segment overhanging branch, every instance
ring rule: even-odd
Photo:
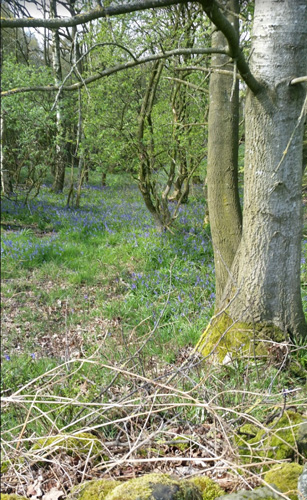
[[[293,78],[290,83],[292,85],[294,85],[300,83],[307,82],[307,76],[303,76],[301,77]]]
[[[227,40],[229,48],[229,54],[232,59],[236,61],[237,68],[247,85],[254,94],[259,93],[263,87],[254,77],[251,72],[248,64],[240,47],[238,34],[232,25],[222,13],[216,1],[214,0],[199,0],[199,2],[210,19],[219,30],[223,33]]]
[[[217,53],[221,53],[225,54],[225,51],[219,49],[205,48],[185,48],[181,49],[177,49],[147,56],[139,59],[134,59],[126,63],[120,64],[104,70],[81,81],[71,85],[59,87],[60,86],[37,86],[17,88],[1,92],[1,97],[7,97],[15,94],[35,91],[52,92],[57,91],[61,89],[67,91],[74,91],[99,79],[130,68],[153,61],[161,59],[166,59],[173,56],[180,55],[206,54]]]
[[[127,1],[121,5],[106,7],[107,8],[98,7],[86,13],[81,13],[72,17],[48,19],[26,18],[1,18],[0,24],[1,28],[36,27],[44,27],[50,29],[55,29],[63,27],[71,27],[86,23],[97,19],[115,16],[153,8],[160,8],[178,4],[188,3],[188,0],[140,0],[135,2],[131,2]]]
[[[188,0],[140,0],[135,2],[131,2],[127,1],[121,5],[112,6],[104,8],[98,7],[86,13],[82,13],[68,18],[40,19],[30,18],[1,18],[0,23],[1,28],[36,27],[43,27],[53,29],[63,27],[71,27],[86,23],[92,20],[120,15],[153,8],[161,8],[177,4],[183,4],[188,3]],[[229,47],[229,56],[236,61],[237,68],[243,79],[254,94],[258,93],[262,90],[262,86],[254,77],[251,73],[249,66],[240,47],[239,38],[234,28],[221,11],[219,6],[216,0],[194,0],[200,3],[208,16],[218,29],[222,31],[227,40]],[[70,88],[66,90],[75,90]]]
[[[189,87],[194,89],[208,94],[209,92],[209,90],[194,84],[188,81],[173,77],[164,77],[164,79],[175,81]]]

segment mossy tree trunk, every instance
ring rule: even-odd
[[[234,66],[227,55],[219,54],[213,54],[211,64],[212,71],[210,79],[209,92],[210,96],[208,130],[208,163],[207,168],[208,204],[209,216],[214,252],[216,280],[216,308],[219,309],[223,292],[230,275],[230,271],[241,237],[241,210],[238,192],[238,141],[239,105],[239,87]],[[232,15],[231,11],[238,13],[238,0],[223,0],[222,4],[226,7],[225,15],[232,24],[238,33],[238,17]],[[212,35],[212,47],[227,50],[228,45],[225,37],[221,31],[215,31]]]
[[[292,79],[306,74],[306,42],[307,8],[305,0],[270,2],[266,0],[256,0],[252,38],[250,67],[253,75],[261,85],[257,93],[248,89],[245,116],[245,140],[244,201],[242,235],[231,269],[231,274],[224,288],[218,313],[200,341],[199,348],[209,354],[211,339],[211,350],[223,343],[230,331],[234,337],[237,323],[237,330],[244,331],[244,344],[246,344],[246,334],[252,339],[256,330],[260,336],[265,324],[266,338],[270,337],[267,326],[271,325],[272,338],[276,337],[276,327],[285,339],[291,336],[298,339],[306,337],[306,325],[302,307],[300,284],[301,245],[302,231],[302,202],[301,197],[304,106],[306,95],[304,84],[290,84]],[[235,350],[239,349],[237,341]],[[218,331],[220,340],[216,337]]]

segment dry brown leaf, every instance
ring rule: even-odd
[[[41,488],[43,479],[41,475],[32,483],[34,484],[30,484],[27,489],[27,496],[31,497],[32,500],[41,498],[43,495],[42,489]]]
[[[42,500],[57,500],[61,498],[65,493],[61,490],[60,490],[56,487],[52,487],[49,492],[44,495],[43,494]]]

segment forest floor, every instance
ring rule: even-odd
[[[67,493],[74,484],[96,477],[111,477],[124,480],[151,471],[170,472],[182,478],[202,473],[212,477],[228,492],[243,486],[260,484],[265,458],[253,467],[242,468],[236,439],[243,424],[249,421],[260,428],[287,404],[306,413],[306,382],[287,369],[289,358],[307,368],[307,358],[302,345],[288,345],[286,357],[270,360],[267,364],[235,360],[228,366],[214,367],[192,350],[214,312],[214,278],[213,255],[209,231],[202,226],[205,202],[201,188],[193,187],[189,203],[181,207],[172,232],[161,234],[157,232],[136,188],[129,179],[112,176],[108,187],[102,188],[94,184],[84,187],[80,209],[66,208],[66,194],[54,196],[46,186],[28,207],[17,201],[4,200],[2,206],[2,412],[2,487],[4,492],[27,494],[39,478],[44,493],[57,486]],[[304,307],[307,314],[307,233],[303,238],[302,291]],[[85,440],[85,447],[68,443],[67,436]],[[96,442],[79,435],[89,432],[102,443],[102,449],[96,447]],[[65,436],[62,442],[49,440],[55,436]]]

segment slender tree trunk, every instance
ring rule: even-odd
[[[104,187],[106,186],[106,182],[107,174],[106,172],[102,172],[101,179],[101,186]]]
[[[12,186],[12,182],[10,172],[8,168],[5,164],[4,152],[5,138],[5,114],[2,109],[0,116],[0,157],[1,179],[1,190],[3,194],[7,195],[11,194],[13,190]]]
[[[61,93],[58,97],[56,104],[56,144],[55,167],[55,175],[52,190],[56,192],[61,192],[63,191],[65,176],[65,135],[63,111],[63,98]],[[52,32],[52,58],[54,74],[55,85],[60,86],[62,82],[62,73],[60,51],[60,40],[58,30],[54,29]],[[56,6],[56,0],[51,0],[50,7],[52,17],[57,17]]]
[[[182,84],[179,82],[175,82],[171,103],[173,114],[173,150],[172,157],[177,167],[176,176],[174,183],[174,190],[172,194],[169,198],[170,201],[179,201],[180,199],[181,204],[187,203],[189,192],[189,171],[187,157],[187,147],[186,142],[187,136],[190,130],[186,130],[181,126],[186,122],[187,106],[187,102],[186,87],[182,88]],[[178,72],[175,72],[175,77],[179,77]]]
[[[220,307],[222,294],[229,277],[231,268],[241,237],[241,211],[238,193],[238,133],[239,111],[239,93],[238,82],[236,78],[234,65],[230,63],[229,56],[216,54],[212,56],[212,71],[209,88],[210,97],[208,131],[208,157],[207,174],[209,219],[214,250],[216,281],[216,309]],[[238,12],[238,0],[223,0],[222,4],[227,8],[225,15],[238,31],[238,18],[230,14],[229,11]],[[224,36],[219,30],[212,34],[212,48],[227,48],[227,42]],[[228,75],[213,71],[221,67],[233,73]]]
[[[303,145],[303,172],[305,171],[307,164],[307,106],[305,106],[305,115],[306,113],[305,119],[304,128]]]
[[[152,128],[151,114],[154,100],[157,88],[163,67],[163,63],[159,61],[154,63],[142,105],[138,122],[138,132],[137,136],[139,155],[139,188],[143,197],[145,204],[147,208],[154,218],[157,229],[161,232],[168,223],[170,216],[167,205],[169,191],[164,192],[160,201],[156,188],[156,183],[153,177],[154,159],[153,126]],[[151,134],[150,144],[147,147],[144,143],[144,132],[146,123],[148,124]]]

